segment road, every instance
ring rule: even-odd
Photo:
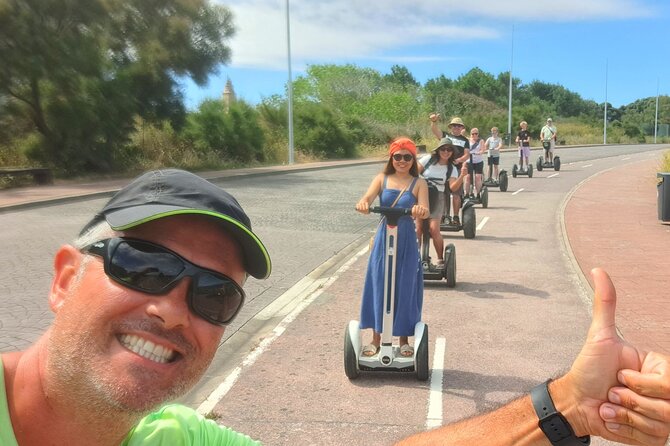
[[[421,383],[406,375],[366,375],[351,383],[342,371],[342,339],[346,323],[357,316],[367,257],[363,248],[376,224],[375,218],[357,214],[352,208],[382,164],[250,178],[234,178],[221,184],[241,202],[252,218],[255,232],[265,241],[273,259],[274,273],[267,281],[250,280],[247,290],[251,298],[236,321],[230,326],[207,378],[183,400],[234,428],[270,444],[386,444],[420,429],[452,421],[493,407],[523,393],[542,380],[566,370],[581,345],[589,322],[589,304],[562,240],[561,213],[566,196],[580,182],[599,171],[654,155],[651,145],[559,149],[563,165],[560,172],[536,172],[534,178],[511,178],[508,193],[491,190],[488,209],[477,208],[478,232],[474,240],[464,240],[461,234],[445,233],[445,238],[456,246],[458,262],[458,286],[452,290],[439,283],[427,286],[424,301],[424,320],[429,326],[433,370],[443,372],[443,379]],[[23,348],[36,339],[52,319],[46,300],[51,274],[51,260],[59,244],[72,238],[104,201],[98,199],[0,214],[0,269],[3,273],[0,308],[0,352]],[[510,172],[515,156],[504,152],[501,166]]]

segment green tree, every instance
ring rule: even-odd
[[[312,65],[307,68],[305,75],[296,79],[293,90],[296,103],[303,101],[320,103],[334,111],[346,116],[361,117],[370,112],[365,106],[371,97],[382,89],[383,82],[382,75],[375,70],[368,68],[361,68],[351,64],[345,65]]]
[[[495,103],[499,103],[501,98],[507,97],[507,89],[505,85],[489,73],[487,73],[478,68],[473,68],[467,73],[459,77],[454,84],[454,88],[466,93],[472,94]]]
[[[401,87],[404,92],[410,89],[414,89],[420,85],[411,73],[406,67],[398,65],[393,65],[391,68],[391,73],[386,75],[382,78],[386,81]]]
[[[178,82],[179,76],[190,77],[198,84],[203,84],[218,65],[229,60],[230,52],[224,41],[234,33],[231,12],[223,6],[210,5],[203,0],[0,0],[0,97],[14,106],[3,110],[30,120],[42,139],[32,152],[34,159],[71,171],[86,169],[103,170],[113,165],[115,153],[127,140],[138,115],[150,123],[168,119],[178,128],[186,117]]]

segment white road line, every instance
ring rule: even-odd
[[[551,175],[546,178],[551,178],[555,177],[559,175],[559,173],[555,173]]]
[[[632,158],[630,157],[625,157],[620,160],[628,160]]]
[[[436,340],[430,382],[430,391],[428,408],[426,422],[426,428],[430,429],[441,426],[443,421],[443,409],[442,405],[443,397],[443,379],[444,359],[446,347],[446,341],[444,337],[438,337]]]
[[[299,291],[305,295],[303,299],[273,330],[272,334],[261,341],[255,349],[250,352],[242,362],[242,364],[234,369],[226,378],[207,398],[197,409],[198,414],[205,415],[211,412],[221,399],[228,393],[240,376],[243,370],[253,365],[258,358],[269,348],[272,343],[282,335],[290,323],[319,296],[343,273],[359,258],[368,252],[368,247],[366,246],[357,253],[337,270],[332,276],[327,279],[312,280],[306,286],[303,279],[286,292],[287,293],[298,286],[303,289]]]
[[[476,228],[477,231],[481,230],[485,225],[489,219],[488,215],[486,218],[485,216]]]
[[[523,188],[521,188],[519,189],[511,194],[511,195],[515,195],[519,193],[525,189]]]
[[[583,165],[582,168],[585,168],[590,167],[594,164],[586,164],[588,165]]]

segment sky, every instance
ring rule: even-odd
[[[383,74],[389,73],[393,65],[405,66],[421,84],[442,74],[454,80],[475,67],[496,76],[511,69],[514,77],[527,84],[535,80],[561,85],[587,99],[602,103],[606,100],[615,107],[629,104],[638,99],[670,94],[670,2],[666,0],[404,0],[289,0],[291,71],[293,80],[304,74],[307,66],[325,64],[349,64],[372,68]],[[187,107],[194,110],[205,99],[219,98],[229,77],[237,97],[255,105],[273,94],[285,95],[288,76],[286,0],[209,0],[226,6],[233,12],[236,34],[228,43],[232,51],[231,61],[210,77],[206,86],[198,86],[189,80],[181,82]]]

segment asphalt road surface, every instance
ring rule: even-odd
[[[250,299],[228,331],[206,379],[183,400],[222,423],[269,444],[366,444],[388,444],[411,433],[478,413],[527,392],[532,386],[567,369],[582,344],[590,320],[589,297],[582,288],[565,247],[561,225],[562,207],[570,191],[584,179],[604,169],[658,155],[658,147],[625,145],[558,149],[562,164],[561,171],[536,171],[533,178],[511,178],[511,164],[517,161],[514,153],[503,153],[501,166],[510,172],[509,192],[490,190],[488,210],[477,206],[477,237],[466,241],[460,233],[443,233],[447,242],[456,245],[458,269],[457,288],[449,289],[439,281],[425,286],[423,319],[429,326],[432,375],[428,382],[419,382],[410,374],[366,374],[350,382],[343,373],[342,346],[345,327],[350,319],[357,319],[367,258],[364,248],[378,220],[354,212],[354,205],[383,164],[365,165],[250,178],[234,178],[221,183],[246,208],[256,232],[266,244],[275,266],[270,280],[250,280],[246,288]],[[53,254],[61,243],[72,240],[89,217],[102,206],[104,200],[95,199],[0,214],[0,294],[0,352],[22,349],[38,338],[53,318],[47,303]],[[540,152],[532,151],[532,163]]]

